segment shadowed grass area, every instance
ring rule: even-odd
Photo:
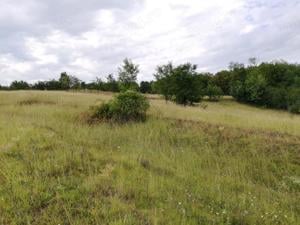
[[[111,99],[111,95],[92,93],[50,92],[0,92],[0,224],[148,224],[300,224],[300,212],[300,118],[284,112],[260,109],[240,104],[228,99],[218,103],[207,103],[206,109],[199,107],[181,107],[152,96],[149,118],[145,123],[132,123],[124,125],[117,125],[102,123],[90,126],[77,119],[79,115],[88,110],[89,106]],[[38,99],[38,103],[51,102],[55,104],[18,104],[27,99]]]

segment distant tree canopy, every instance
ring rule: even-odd
[[[197,72],[197,66],[189,63],[174,66],[171,62],[157,67],[154,75],[155,81],[141,81],[139,86],[137,82],[137,77],[139,73],[139,66],[135,64],[129,59],[125,59],[118,72],[118,79],[116,80],[112,74],[106,75],[106,82],[98,78],[92,82],[86,83],[74,76],[70,75],[65,72],[61,73],[58,80],[39,81],[31,85],[25,81],[13,81],[9,87],[0,86],[0,90],[25,90],[29,89],[40,90],[56,90],[85,89],[116,92],[130,90],[138,90],[143,93],[157,93],[163,95],[166,100],[170,100],[183,105],[193,104],[200,101],[206,95],[210,101],[218,101],[222,95],[232,95],[237,101],[265,107],[288,110],[294,113],[300,113],[300,65],[296,64],[289,64],[283,61],[275,61],[268,63],[258,63],[256,58],[250,58],[248,67],[241,63],[231,62],[228,70],[223,70],[214,74]]]
[[[230,94],[239,101],[272,108],[283,109],[288,109],[293,112],[300,113],[300,65],[294,64],[289,64],[285,62],[279,61],[278,62],[266,63],[261,63],[259,66],[251,65],[247,67],[235,67],[231,69]]]
[[[153,89],[152,87],[154,82],[152,81],[150,82],[146,81],[142,81],[140,84],[140,92],[143,93],[153,93]]]
[[[131,90],[138,90],[139,88],[137,82],[137,76],[139,72],[139,66],[134,64],[131,60],[126,58],[126,60],[125,58],[121,67],[119,67],[119,73],[118,71],[119,78],[118,78],[121,92],[122,91]]]
[[[13,81],[10,86],[10,89],[13,90],[25,90],[30,89],[30,86],[27,82],[23,81]]]

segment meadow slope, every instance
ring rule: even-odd
[[[300,224],[300,117],[283,111],[262,109],[237,103],[229,98],[225,99],[218,103],[205,102],[198,106],[190,107],[182,107],[171,103],[167,103],[156,96],[151,96],[151,107],[148,120],[144,123],[117,125],[104,123],[90,126],[83,121],[81,116],[89,107],[111,98],[111,94],[106,93],[39,92],[27,91],[0,92],[0,224],[62,224],[80,225],[85,224],[196,224],[271,224]]]

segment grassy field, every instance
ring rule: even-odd
[[[257,108],[237,103],[228,98],[218,103],[205,102],[196,107],[183,107],[163,101],[156,96],[151,96],[151,107],[148,120],[144,123],[117,125],[104,123],[91,126],[84,123],[81,116],[89,107],[111,98],[110,94],[58,92],[0,92],[0,224],[51,224],[55,225],[116,224],[171,224],[230,224],[234,225],[267,224],[300,224],[300,117],[284,112]]]

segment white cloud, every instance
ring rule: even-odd
[[[183,63],[189,61],[199,65],[199,70],[203,71],[208,70],[212,72],[225,68],[230,61],[246,61],[248,57],[256,56],[263,60],[282,58],[292,61],[300,61],[300,55],[297,46],[300,40],[300,6],[299,1],[269,0],[260,1],[252,0],[212,0],[208,1],[200,0],[132,0],[128,1],[114,0],[87,0],[83,2],[78,0],[47,0],[43,1],[33,0],[1,0],[0,5],[0,41],[1,69],[0,83],[6,83],[14,79],[23,79],[30,80],[54,78],[62,71],[66,71],[86,80],[90,80],[97,76],[105,76],[109,73],[116,71],[123,58],[129,57],[139,64],[142,72],[139,79],[152,79],[152,74],[156,65],[172,61],[176,63]]]

